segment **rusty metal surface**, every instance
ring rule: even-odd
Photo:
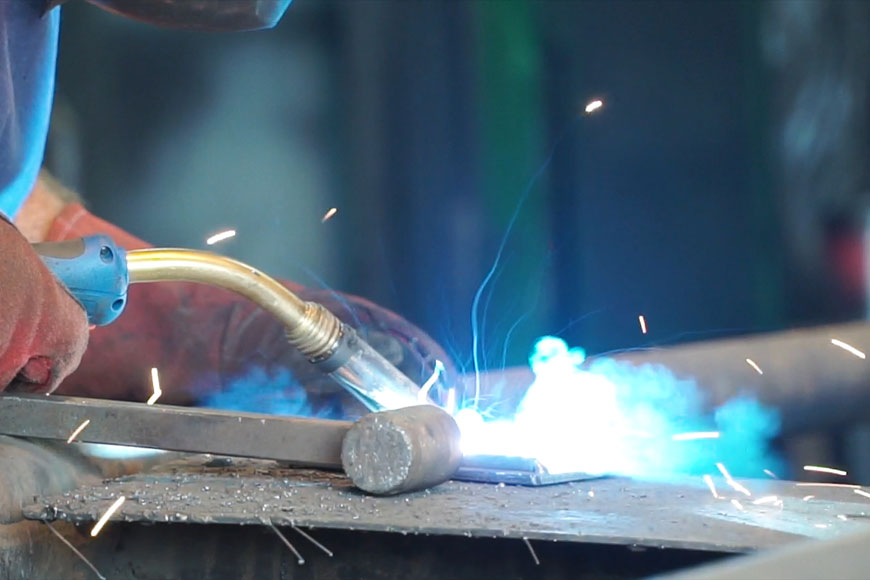
[[[450,482],[427,491],[388,498],[374,498],[358,492],[344,476],[325,472],[279,468],[271,462],[250,460],[210,461],[200,456],[162,466],[150,473],[134,475],[42,499],[24,509],[28,518],[88,522],[97,519],[120,494],[128,498],[114,518],[129,521],[283,525],[420,534],[464,535],[470,537],[522,538],[568,542],[585,542],[728,552],[742,552],[783,545],[803,538],[827,538],[868,526],[870,500],[854,493],[852,488],[802,487],[791,482],[768,480],[745,480],[741,483],[753,493],[752,498],[733,491],[720,479],[715,479],[721,498],[714,498],[700,478],[683,478],[667,484],[614,478],[533,488],[458,482]],[[753,505],[753,500],[774,495],[783,500],[783,505]]]

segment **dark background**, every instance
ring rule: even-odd
[[[158,245],[203,247],[206,236],[229,226],[239,234],[218,249],[280,276],[362,295],[402,313],[448,347],[461,364],[469,364],[471,300],[494,259],[523,191],[529,191],[480,306],[486,367],[522,364],[535,337],[550,333],[597,352],[864,317],[863,235],[867,186],[870,9],[865,2],[790,2],[352,1],[296,0],[276,30],[255,33],[211,34],[159,30],[73,3],[64,8],[58,95],[48,163],[63,181],[82,192],[94,212]],[[606,101],[601,111],[586,117],[582,108],[595,97]],[[324,224],[320,217],[333,205],[339,212]],[[640,333],[639,314],[648,322],[649,334]]]

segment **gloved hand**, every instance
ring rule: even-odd
[[[0,389],[33,392],[52,392],[60,381],[76,368],[88,343],[88,325],[85,311],[45,266],[30,245],[11,223],[0,217]]]
[[[362,406],[313,366],[285,340],[283,325],[256,305],[225,290],[197,284],[181,283],[155,283],[130,286],[126,310],[113,324],[92,330],[90,345],[79,368],[57,391],[63,394],[143,401],[151,395],[150,368],[157,367],[163,393],[160,403],[189,405],[196,404],[252,411],[337,417],[350,417],[364,413]],[[430,337],[399,316],[366,300],[323,290],[312,290],[287,281],[285,285],[304,299],[318,301],[359,332],[376,349],[419,385],[432,374],[436,358],[451,369],[448,357]],[[48,234],[48,242],[104,233],[127,250],[148,247],[146,243],[90,214],[78,204],[71,204],[58,216]]]

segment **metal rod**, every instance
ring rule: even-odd
[[[686,344],[654,350],[624,353],[611,357],[638,366],[649,364],[667,366],[677,377],[694,379],[710,405],[715,406],[741,395],[750,395],[782,411],[784,432],[816,428],[867,418],[870,401],[870,361],[860,356],[870,352],[870,324],[861,322]],[[852,347],[857,353],[844,348],[840,343]],[[594,364],[594,357],[586,364]]]
[[[92,420],[88,428],[79,435],[78,441],[221,455],[279,460],[294,465],[340,469],[342,441],[352,422],[286,417],[158,405],[56,396],[7,394],[0,396],[0,425],[4,434],[50,439],[67,440],[71,432],[86,419]]]

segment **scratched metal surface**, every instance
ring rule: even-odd
[[[339,474],[316,471],[283,469],[268,461],[217,459],[198,456],[162,465],[148,473],[129,476],[52,497],[41,498],[24,510],[27,518],[88,522],[96,520],[120,494],[127,498],[113,520],[221,524],[273,524],[420,534],[464,535],[471,537],[500,537],[736,552],[769,548],[805,538],[827,538],[865,527],[870,523],[870,499],[856,494],[852,488],[804,487],[791,482],[770,480],[741,480],[753,497],[735,491],[720,478],[714,478],[720,498],[715,498],[700,478],[683,478],[667,483],[611,478],[533,488],[459,482],[449,482],[431,490],[387,498],[366,497]],[[773,495],[783,500],[783,506],[752,504],[756,500]]]

